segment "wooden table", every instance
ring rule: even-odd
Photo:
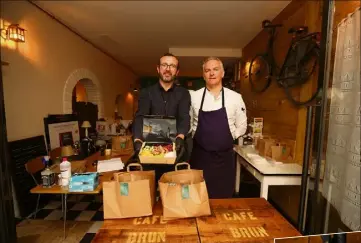
[[[198,243],[200,242],[197,230],[195,218],[181,219],[177,220],[165,221],[162,216],[163,213],[161,201],[157,201],[153,209],[153,214],[152,216],[113,220],[105,220],[103,225],[96,235],[92,242],[95,243],[103,243],[110,242],[115,243],[126,242],[133,243],[142,242],[146,243],[151,242],[158,243],[162,242],[183,243]]]
[[[104,173],[101,173],[99,177],[99,184],[96,189],[92,191],[80,192],[69,192],[67,188],[63,188],[59,185],[55,185],[50,188],[43,188],[42,185],[37,185],[29,191],[34,194],[60,194],[62,199],[62,211],[64,215],[63,217],[64,221],[64,240],[66,237],[66,222],[67,202],[67,198],[68,194],[82,194],[80,195],[89,194],[99,194],[102,190],[102,182],[111,180],[114,172],[108,172]],[[97,172],[96,168],[93,164],[94,161],[99,160],[104,160],[112,158],[120,157],[123,163],[126,165],[128,161],[134,154],[120,155],[110,156],[108,157],[100,155],[100,152],[98,152],[88,157],[84,160],[85,164],[85,172]],[[75,161],[70,162],[74,163]]]
[[[211,199],[210,204],[212,212],[211,216],[164,221],[162,218],[162,208],[160,200],[155,206],[153,216],[146,217],[112,220],[105,220],[103,225],[94,238],[93,243],[108,242],[142,242],[146,243],[151,242],[191,243],[195,242],[208,243],[224,242],[273,243],[274,238],[281,237],[285,237],[300,236],[300,233],[286,220],[263,198],[253,198],[251,199]]]
[[[260,182],[261,186],[261,191],[260,196],[268,200],[268,190],[269,186],[274,185],[301,185],[302,170],[302,166],[296,163],[287,163],[279,164],[273,163],[270,159],[265,163],[260,163],[254,162],[251,158],[247,156],[247,153],[258,153],[255,149],[250,146],[241,146],[237,145],[233,148],[237,155],[236,172],[236,183],[235,181],[236,194],[239,194],[240,180],[241,168],[242,166],[248,171]]]
[[[97,188],[93,191],[83,192],[69,192],[68,189],[62,187],[58,185],[55,185],[50,188],[43,188],[42,185],[38,185],[30,190],[31,193],[38,194],[97,194],[101,192],[102,188],[102,182],[111,180],[114,172],[104,172],[106,173],[101,173],[99,177],[99,184]],[[110,156],[112,157],[101,156],[99,151],[96,153],[90,156],[85,159],[85,168],[86,172],[97,172],[96,168],[93,164],[94,161],[99,160],[104,160],[112,158],[120,157],[123,163],[126,165],[128,161],[132,156],[132,154],[124,155]],[[70,162],[73,163],[77,161],[75,161]]]
[[[214,199],[210,200],[210,204],[212,212],[211,216],[196,218],[199,235],[202,243],[229,242],[273,243],[274,238],[283,237],[300,236],[300,233],[285,219],[275,210],[269,202],[262,198],[249,198],[245,199]]]

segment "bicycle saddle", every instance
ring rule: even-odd
[[[300,26],[298,27],[293,27],[288,30],[288,33],[291,34],[298,34],[296,35],[307,33],[308,31],[308,27],[306,26]]]

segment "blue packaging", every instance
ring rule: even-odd
[[[69,186],[69,191],[72,192],[81,192],[92,191],[96,189],[99,184],[99,174],[96,172],[88,172],[86,173],[77,173],[73,175],[70,179]]]

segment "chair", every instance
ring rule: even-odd
[[[37,186],[41,184],[36,180],[36,179],[34,175],[45,168],[45,166],[42,161],[43,156],[41,156],[27,162],[25,165],[25,167],[26,171],[30,174],[34,181]],[[36,213],[37,215],[39,205],[40,197],[41,194],[38,194],[37,202],[36,206],[36,210],[34,216],[34,220],[36,217]]]

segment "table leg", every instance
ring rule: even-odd
[[[238,155],[237,154],[236,163],[236,174],[235,189],[236,195],[239,195],[240,183],[241,166],[240,160],[240,156]]]
[[[267,201],[268,199],[268,189],[269,185],[267,183],[263,182],[261,182],[261,188],[260,197],[262,197],[266,199]]]
[[[306,219],[308,217],[306,216],[307,214],[308,198],[309,192],[310,181],[310,178],[308,175],[307,180],[307,185],[306,187],[307,191],[305,199],[306,200],[304,212],[304,219]],[[305,229],[306,225],[306,220],[304,220],[303,224],[303,228],[301,229]],[[326,221],[325,226],[327,223]],[[326,232],[328,231],[323,231]]]
[[[65,240],[66,236],[66,222],[67,206],[67,194],[63,194],[64,196],[64,215],[63,213],[64,217],[63,216],[64,220],[64,232],[63,236]]]

